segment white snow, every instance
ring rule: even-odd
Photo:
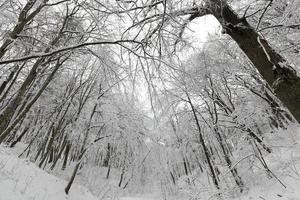
[[[0,145],[0,200],[94,200],[98,199],[90,193],[87,188],[75,184],[73,184],[68,195],[65,194],[64,189],[67,184],[67,182],[46,172],[39,168],[28,160],[18,158],[17,156],[12,154],[10,150]]]
[[[269,179],[264,172],[253,177],[253,185],[249,186],[249,191],[235,200],[300,200],[300,132],[300,128],[291,126],[288,130],[282,130],[276,133],[270,135],[269,134],[267,140],[274,145],[272,145],[273,152],[265,157],[266,162],[271,171],[277,176]]]
[[[290,127],[288,130],[268,135],[265,139],[268,143],[272,145],[273,153],[265,155],[265,159],[269,167],[278,179],[274,178],[268,178],[262,169],[254,170],[253,175],[250,179],[247,186],[249,190],[245,192],[240,196],[233,200],[300,200],[300,194],[300,130],[297,126],[296,128]],[[39,168],[28,160],[17,157],[12,149],[0,145],[0,200],[90,200],[103,199],[100,194],[97,198],[86,188],[77,184],[73,184],[68,196],[64,191],[67,182],[60,177],[54,176]],[[131,194],[126,195],[121,193],[116,193],[105,199],[108,200],[112,199],[119,200],[160,200],[164,199],[161,195],[155,194],[141,194],[137,195]],[[205,192],[197,195],[197,200],[215,199],[211,194],[204,195]],[[171,200],[187,199],[179,196],[173,197],[166,197]],[[225,197],[227,192],[224,192],[223,199],[226,200],[233,199],[232,196]],[[282,184],[286,186],[285,188]]]

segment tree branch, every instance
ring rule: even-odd
[[[138,41],[132,40],[119,40],[115,41],[105,41],[89,42],[75,45],[61,48],[54,50],[50,52],[38,54],[31,55],[17,58],[0,61],[0,65],[7,64],[11,63],[24,61],[36,58],[41,58],[45,57],[52,56],[59,53],[76,49],[83,47],[98,45],[113,44],[122,45],[120,44],[126,43],[130,43],[141,44],[143,43]]]

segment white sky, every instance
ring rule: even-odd
[[[183,51],[180,53],[178,53],[181,60],[188,59],[189,55],[190,56],[197,51],[201,50],[203,46],[209,39],[209,35],[211,35],[220,34],[221,30],[220,24],[219,23],[216,18],[211,15],[207,15],[202,17],[194,19],[188,26],[185,30],[183,37],[186,40],[191,44],[191,48],[185,47]],[[151,105],[147,88],[146,88],[144,84],[139,91],[139,95],[141,104],[143,105],[145,110],[149,110],[151,114],[153,112],[149,109],[151,109]]]
[[[184,50],[184,55],[179,58],[186,59],[192,54],[196,52],[195,51],[203,49],[202,48],[204,43],[209,39],[209,35],[211,35],[220,34],[221,30],[221,27],[219,23],[216,18],[211,15],[205,15],[207,16],[200,17],[193,20],[186,29],[184,33],[183,38],[188,41],[192,48],[188,48]]]

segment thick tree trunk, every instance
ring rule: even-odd
[[[237,13],[231,9],[226,0],[211,0],[203,7],[195,7],[190,9],[185,12],[178,12],[185,14],[187,11],[194,12],[188,19],[189,22],[199,17],[210,14],[214,16],[220,23],[225,33],[229,35],[234,40],[249,59],[251,61],[262,77],[272,88],[275,94],[278,98],[289,110],[296,120],[300,123],[300,78],[292,67],[288,64],[286,60],[271,47],[266,40],[262,38],[259,34],[247,21],[244,17],[239,17]]]
[[[288,64],[284,58],[280,55],[270,46],[266,40],[262,38],[254,28],[249,24],[245,18],[240,18],[223,0],[211,0],[211,12],[218,20],[221,24],[224,30],[238,45],[250,60],[259,72],[262,77],[273,89],[276,95],[289,110],[298,122],[300,122],[300,78],[292,67]]]

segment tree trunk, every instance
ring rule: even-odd
[[[13,74],[15,74],[13,78],[14,79],[9,80],[10,83],[5,90],[4,94],[3,92],[3,95],[1,91],[2,97],[1,95],[0,102],[1,103],[2,103],[1,107],[2,105],[3,107],[3,100],[6,98],[10,91],[13,85],[16,83],[17,79],[18,78],[21,71],[24,67],[26,63],[25,61],[20,67],[17,65],[14,70],[15,70],[17,71]],[[18,68],[17,70],[15,69]]]
[[[14,69],[12,70],[6,80],[4,81],[3,82],[0,87],[0,96],[2,93],[5,89],[8,83],[12,80],[14,76],[16,71],[18,71],[18,65],[15,65]]]
[[[225,145],[226,147],[226,142],[222,135],[221,134],[217,126],[215,124],[215,127],[213,129],[216,135],[217,135],[218,141],[220,145],[221,149],[223,153],[224,158],[229,169],[236,183],[240,190],[240,192],[243,192],[244,186],[244,184],[235,166],[232,166],[232,164],[230,156],[228,150],[226,150]]]
[[[11,130],[20,122],[20,120],[24,118],[32,106],[39,98],[43,92],[49,84],[53,78],[56,72],[66,59],[64,61],[60,62],[58,60],[51,73],[44,82],[42,86],[37,93],[33,98],[26,106],[23,110],[17,117],[11,125],[9,127],[9,123],[11,120],[15,111],[13,108],[17,108],[19,103],[21,102],[23,98],[20,94],[23,93],[22,88],[27,79],[23,82],[23,84],[19,90],[18,94],[17,95],[12,101],[8,107],[0,114],[0,144],[2,143],[5,138],[9,135]]]
[[[21,140],[27,132],[29,130],[29,126],[28,126],[26,127],[25,127],[21,134],[16,138],[18,139],[16,139],[10,144],[10,148],[13,148],[17,143],[21,141]]]
[[[262,38],[254,28],[249,24],[245,18],[241,18],[222,0],[211,0],[211,11],[221,24],[224,30],[238,45],[254,65],[262,77],[273,89],[276,95],[289,110],[298,122],[300,122],[300,78],[292,67],[288,64],[284,58],[280,55],[270,46],[266,40]]]
[[[71,148],[71,145],[68,141],[65,149],[64,162],[63,160],[62,170],[65,170],[66,168],[66,167],[68,160],[69,153]]]
[[[65,189],[65,193],[68,194],[71,187],[75,179],[75,177],[80,166],[81,162],[80,160],[76,165],[74,169],[70,179]]]
[[[204,7],[194,7],[186,11],[194,12],[188,19],[187,23],[199,17],[211,14],[219,21],[225,33],[229,35],[238,45],[253,64],[265,81],[271,86],[279,100],[287,107],[296,120],[300,123],[300,79],[295,70],[288,64],[286,60],[271,47],[266,40],[262,38],[259,34],[247,21],[245,17],[239,17],[237,13],[228,5],[226,0],[210,0]]]
[[[30,84],[35,80],[37,73],[37,69],[44,60],[39,58],[33,66],[30,72],[23,83],[22,84],[15,97],[11,101],[8,106],[4,109],[0,116],[0,134],[2,134],[8,126],[19,105],[20,105],[23,99],[24,99],[25,93]]]
[[[111,146],[109,142],[107,145],[106,155],[103,161],[103,167],[108,167],[109,166],[110,156],[111,158],[111,153],[112,149],[111,151]]]
[[[209,150],[205,143],[202,133],[202,132],[194,106],[190,98],[188,93],[186,91],[187,100],[188,98],[188,103],[189,103],[192,110],[192,111],[197,128],[198,129],[200,142],[203,149],[204,154],[210,170],[213,182],[217,189],[220,189],[218,178],[216,173],[214,169],[213,162],[212,164],[211,156],[209,152]]]
[[[125,163],[123,167],[122,168],[122,169],[119,182],[118,185],[118,187],[121,187],[124,177],[125,171]]]
[[[56,156],[54,161],[51,167],[51,170],[53,170],[57,163],[59,159],[60,159],[63,152],[67,146],[67,141],[66,136],[61,146],[60,151],[59,151],[57,156]]]
[[[0,47],[0,58],[2,58],[5,54],[7,52],[8,48],[23,30],[28,22],[30,22],[41,10],[45,5],[48,0],[45,0],[44,3],[39,6],[29,14],[30,11],[33,7],[36,2],[31,0],[29,1],[27,1],[26,5],[23,7],[18,17],[18,20],[16,24],[13,29],[9,32],[9,38],[5,39],[1,46]]]

